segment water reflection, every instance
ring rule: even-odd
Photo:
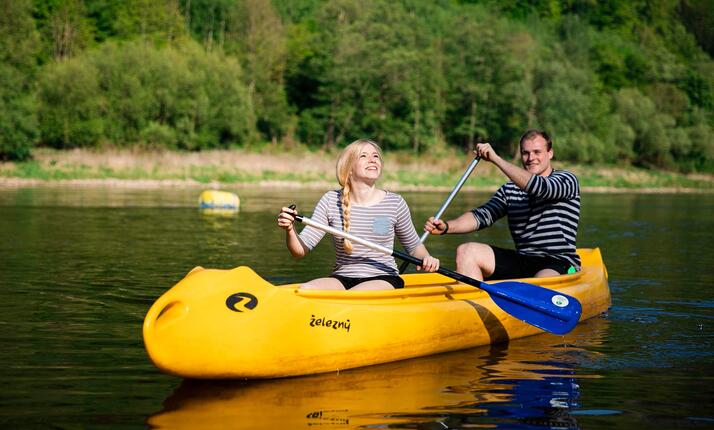
[[[598,317],[577,326],[575,330],[564,337],[540,335],[505,344],[421,358],[337,373],[264,381],[185,381],[165,400],[163,410],[151,416],[147,421],[153,428],[214,428],[224,426],[240,429],[307,428],[318,426],[322,428],[375,427],[430,429],[487,427],[530,428],[579,428],[573,411],[579,407],[580,379],[599,377],[591,374],[576,374],[580,363],[598,360],[598,354],[589,349],[601,344],[608,328],[608,319]]]
[[[515,341],[505,350],[483,348],[330,375],[252,383],[183,383],[162,409],[162,403],[180,381],[157,370],[146,356],[141,337],[141,322],[154,300],[195,266],[228,268],[246,264],[276,285],[322,277],[332,266],[335,256],[327,240],[304,260],[292,260],[284,245],[284,232],[274,225],[278,209],[286,203],[295,203],[308,214],[324,190],[234,189],[241,199],[241,211],[233,217],[205,217],[195,205],[201,188],[164,188],[157,190],[73,187],[0,188],[0,330],[2,337],[0,379],[5,383],[0,398],[0,428],[140,428],[152,413],[151,424],[164,427],[306,428],[311,423],[327,429],[366,426],[441,428],[448,427],[525,427],[534,423],[513,413],[521,404],[533,420],[548,414],[534,405],[548,405],[548,399],[571,398],[564,425],[593,429],[630,428],[703,428],[714,424],[714,386],[711,381],[714,352],[713,249],[714,194],[584,195],[578,244],[602,247],[610,277],[613,305],[607,321],[588,322],[576,328],[581,338],[546,336]],[[476,240],[508,247],[511,243],[506,222],[475,234],[430,238],[427,244],[445,267],[454,268],[454,250],[463,241]],[[446,193],[404,193],[416,224],[433,215]],[[445,215],[456,216],[488,198],[491,194],[460,192]],[[579,388],[560,398],[556,379],[574,381]],[[331,424],[330,418],[349,418],[349,424]],[[533,383],[546,393],[537,400]]]

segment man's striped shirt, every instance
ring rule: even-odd
[[[370,206],[350,204],[350,233],[354,235],[393,250],[395,235],[410,254],[420,243],[413,224],[409,208],[403,198],[398,194],[387,192],[385,198],[378,203]],[[354,278],[387,275],[398,275],[398,270],[394,258],[353,242],[353,250],[350,255],[344,251],[342,238],[332,236],[336,257],[333,274]],[[341,200],[341,190],[333,190],[324,194],[317,204],[311,218],[316,221],[343,230],[343,214]],[[307,225],[298,236],[311,251],[324,236],[325,232]]]
[[[570,172],[563,170],[554,170],[548,177],[533,175],[523,190],[511,181],[503,185],[486,204],[472,211],[478,222],[478,230],[488,227],[500,218],[507,215],[511,234],[518,252],[527,255],[547,255],[568,262],[576,268],[580,268],[580,259],[576,252],[576,240],[580,211],[580,193],[577,177]]]

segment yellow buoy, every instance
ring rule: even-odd
[[[215,190],[205,190],[200,194],[199,201],[199,208],[206,210],[236,211],[240,208],[240,198],[235,194],[230,192]]]

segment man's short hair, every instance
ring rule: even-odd
[[[521,136],[520,141],[520,146],[522,146],[525,141],[531,140],[538,136],[542,137],[547,143],[547,150],[552,150],[552,141],[549,135],[545,131],[537,129],[529,129]]]

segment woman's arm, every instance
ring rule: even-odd
[[[301,241],[294,228],[295,215],[297,215],[297,210],[285,207],[283,207],[278,217],[278,226],[286,231],[286,245],[292,256],[296,258],[303,258],[309,252],[309,248]]]
[[[395,233],[400,242],[411,255],[423,260],[423,266],[418,266],[417,269],[433,272],[439,269],[439,260],[431,256],[424,245],[420,241],[411,218],[411,212],[405,200],[399,195],[400,200],[396,215]]]

